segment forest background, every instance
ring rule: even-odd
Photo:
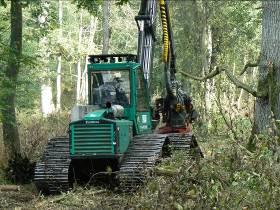
[[[182,83],[184,88],[191,97],[200,117],[194,125],[194,133],[198,138],[206,157],[191,171],[183,166],[186,162],[178,161],[165,163],[173,166],[177,164],[185,170],[175,178],[167,178],[168,188],[161,188],[162,181],[158,176],[145,193],[135,195],[126,205],[133,205],[139,198],[141,207],[157,204],[153,198],[145,200],[146,196],[160,191],[163,195],[167,194],[170,200],[166,199],[166,204],[178,208],[188,206],[195,208],[204,207],[231,207],[242,206],[246,208],[279,207],[279,183],[278,144],[276,132],[273,127],[268,126],[264,132],[256,132],[255,123],[255,110],[256,98],[246,90],[237,88],[223,71],[207,81],[202,78],[216,71],[218,66],[224,68],[241,81],[254,89],[258,88],[259,71],[257,63],[260,58],[263,7],[261,1],[209,1],[191,0],[189,1],[170,1],[172,25],[176,49],[178,73],[177,77]],[[58,135],[65,135],[70,118],[70,110],[74,105],[86,103],[87,86],[86,81],[87,55],[106,53],[137,53],[137,28],[134,18],[138,11],[140,1],[88,1],[84,0],[66,1],[21,1],[22,11],[22,51],[19,58],[20,64],[16,77],[11,81],[7,74],[13,53],[10,43],[11,39],[11,17],[16,16],[11,9],[11,2],[2,0],[0,8],[0,84],[1,88],[0,121],[3,125],[7,123],[14,128],[18,128],[19,145],[10,147],[33,161],[38,160],[48,139]],[[154,97],[164,95],[163,67],[161,62],[162,40],[160,21],[158,16],[157,39],[155,50],[151,92]],[[5,98],[12,90],[15,95],[14,101],[16,121],[5,115],[10,107]],[[5,169],[10,155],[5,155],[3,136],[0,136],[0,168]],[[125,203],[125,199],[121,197],[120,202]],[[185,198],[177,192],[183,192]],[[172,190],[175,184],[177,191]],[[68,197],[74,196],[70,193]]]

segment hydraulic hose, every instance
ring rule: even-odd
[[[163,51],[163,62],[166,63],[168,62],[169,46],[169,40],[168,29],[168,25],[166,13],[166,7],[165,0],[160,0],[160,11],[162,24],[163,34],[163,46],[164,44]]]

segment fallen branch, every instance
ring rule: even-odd
[[[0,185],[0,191],[20,191],[20,186],[16,185]]]

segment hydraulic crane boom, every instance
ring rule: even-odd
[[[148,83],[148,87],[150,84],[150,78],[151,70],[153,66],[153,49],[155,40],[156,16],[156,0],[142,0],[141,2],[140,9],[138,14],[135,18],[139,32],[138,33],[138,43],[137,62],[141,64],[145,77]]]
[[[191,116],[193,112],[192,107],[191,100],[183,90],[180,83],[176,79],[176,60],[175,47],[172,30],[169,11],[169,0],[159,0],[161,20],[162,25],[163,39],[163,56],[164,68],[165,86],[167,94],[162,105],[163,109],[164,119],[167,123],[168,130],[173,130],[177,128],[182,128],[186,126],[188,120],[186,118],[187,115]]]
[[[141,64],[146,79],[149,86],[150,80],[150,76],[153,65],[153,53],[154,43],[156,40],[155,36],[156,24],[156,12],[157,0],[142,0],[141,3],[139,12],[135,19],[137,23],[138,29],[138,43],[137,62]],[[159,0],[160,11],[161,17],[163,37],[163,61],[165,64],[166,86],[168,94],[171,94],[170,80],[175,80],[176,68],[175,70],[176,62],[175,49],[174,45],[173,36],[171,27],[168,4],[168,0]]]

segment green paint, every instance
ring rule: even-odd
[[[88,74],[90,78],[91,72],[100,71],[112,71],[116,70],[121,71],[129,71],[130,73],[130,89],[131,87],[130,94],[131,94],[130,99],[130,105],[124,109],[124,113],[125,119],[130,120],[134,122],[134,129],[135,133],[139,134],[139,130],[136,125],[136,109],[137,103],[136,105],[137,100],[137,96],[136,92],[137,82],[136,72],[140,70],[140,64],[133,62],[131,62],[127,63],[107,63],[89,64],[88,67]],[[89,101],[91,101],[91,97],[90,90],[89,91]]]
[[[74,140],[75,142],[74,136],[75,132],[74,131],[74,125],[72,125],[70,126],[71,132],[71,154],[74,154],[75,152],[75,143]]]
[[[150,112],[138,112],[137,115],[137,124],[139,128],[140,133],[151,133],[152,124],[151,123],[151,116]]]
[[[86,115],[83,119],[87,121],[97,121],[102,119],[104,114],[106,111],[105,109],[99,109],[101,110],[97,110]]]
[[[149,97],[147,85],[139,63],[130,62],[128,63],[108,63],[88,64],[89,85],[90,83],[91,72],[106,71],[129,71],[130,87],[130,104],[124,108],[124,119],[108,119],[104,118],[105,109],[97,110],[88,114],[80,121],[71,123],[70,127],[72,133],[71,148],[71,157],[74,158],[88,157],[97,158],[108,157],[115,158],[115,154],[122,154],[126,152],[129,144],[132,139],[133,135],[137,135],[145,133],[150,133],[152,128],[151,117],[151,112],[149,106]],[[91,101],[91,91],[89,88],[89,101]],[[141,106],[144,102],[145,104],[144,108]]]
[[[82,122],[79,122],[72,126],[72,140],[71,145],[73,150],[70,154],[72,158],[79,157],[95,157],[101,154],[112,155],[112,157],[115,153],[114,146],[115,135],[114,128],[114,124],[98,124],[94,123],[82,124]]]
[[[132,132],[132,128],[133,124],[131,121],[125,120],[117,120],[116,123],[116,127],[117,131],[116,134],[118,134],[118,153],[125,153],[128,147],[129,143],[131,140],[133,135]]]
[[[129,62],[131,63],[102,63],[92,64],[88,64],[88,73],[89,73],[92,71],[101,71],[99,70],[106,71],[121,70],[134,69],[138,68],[140,65],[140,64],[133,62]],[[91,74],[87,74],[89,75]]]
[[[115,146],[114,148],[115,140],[115,133],[114,128],[112,123],[110,128],[112,129],[110,129],[111,139],[111,143],[112,153],[115,153]]]

